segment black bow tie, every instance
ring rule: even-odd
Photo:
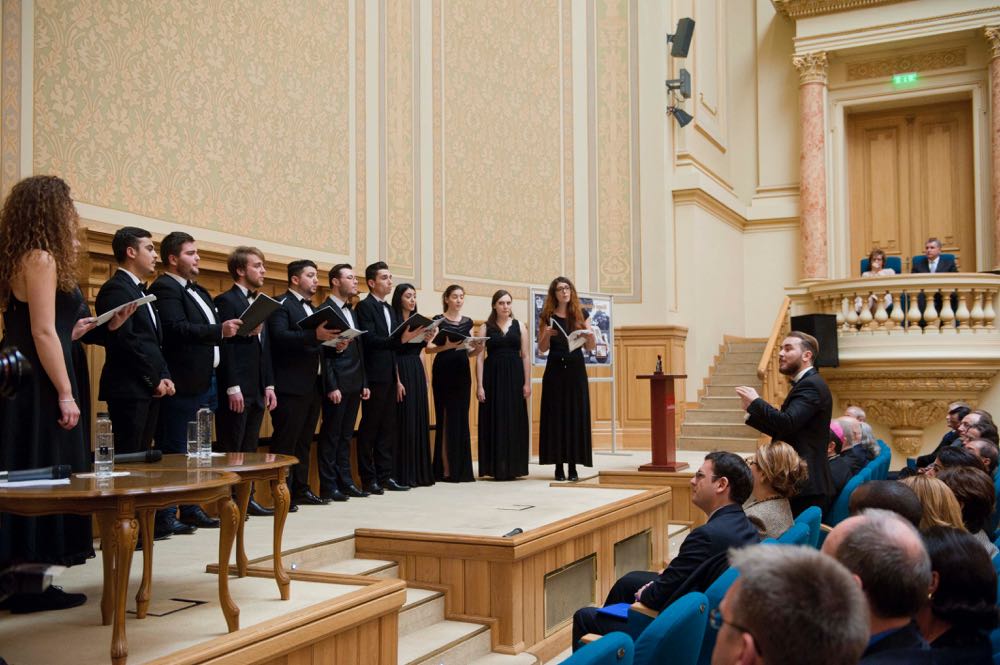
[[[247,295],[248,300],[253,300],[257,298],[259,293],[260,292],[256,291],[248,290]]]
[[[185,286],[185,289],[193,291],[196,290],[195,287],[196,286],[194,282],[190,280],[188,280]]]
[[[141,293],[146,294],[147,290],[147,284],[145,283],[139,282],[136,286]]]
[[[390,308],[390,306],[387,302],[383,301],[381,303],[386,309]]]
[[[350,304],[349,302],[345,302],[341,307],[342,307],[342,309],[350,310],[351,308]]]

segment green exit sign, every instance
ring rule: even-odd
[[[910,85],[914,84],[918,82],[918,74],[915,72],[910,72],[908,73],[904,73],[894,74],[892,77],[892,83],[897,86]]]

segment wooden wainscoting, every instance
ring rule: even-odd
[[[300,663],[322,663],[332,665],[397,665],[398,613],[405,601],[405,583],[400,580],[381,580],[351,593],[212,640],[208,643],[191,647],[152,661],[147,665],[290,665]]]
[[[546,631],[544,597],[545,575],[591,555],[596,555],[597,567],[596,602],[605,597],[614,581],[614,544],[648,529],[652,533],[651,561],[660,562],[668,555],[666,529],[672,496],[670,487],[659,487],[510,538],[454,535],[362,529],[355,530],[356,557],[393,560],[399,563],[399,576],[416,586],[446,590],[447,617],[495,622],[494,651],[515,654],[529,649],[545,661],[569,646],[569,634],[564,626]]]
[[[702,510],[696,507],[691,500],[691,480],[696,467],[687,472],[653,472],[622,470],[600,471],[597,477],[574,485],[578,487],[585,486],[593,486],[598,488],[625,489],[643,488],[648,489],[667,487],[671,488],[673,494],[668,513],[669,522],[690,524],[692,528],[702,525],[707,521],[707,517]]]

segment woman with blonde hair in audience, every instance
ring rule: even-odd
[[[952,490],[943,482],[937,478],[924,474],[904,478],[899,481],[912,489],[920,500],[923,512],[919,527],[921,531],[936,526],[952,527],[964,530],[961,507]]]
[[[778,538],[792,525],[794,520],[788,499],[795,495],[808,476],[808,467],[791,445],[778,441],[760,447],[755,455],[747,460],[752,472],[754,483],[752,495],[744,504],[744,512],[759,528],[762,538]]]

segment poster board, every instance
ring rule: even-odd
[[[614,358],[612,296],[606,295],[578,293],[582,308],[590,313],[590,324],[597,334],[597,345],[593,351],[582,349],[587,366],[612,366]],[[545,366],[548,354],[539,351],[537,341],[537,332],[540,326],[540,317],[547,293],[547,289],[531,288],[530,293],[531,321],[530,331],[532,342],[532,364],[536,366]]]

